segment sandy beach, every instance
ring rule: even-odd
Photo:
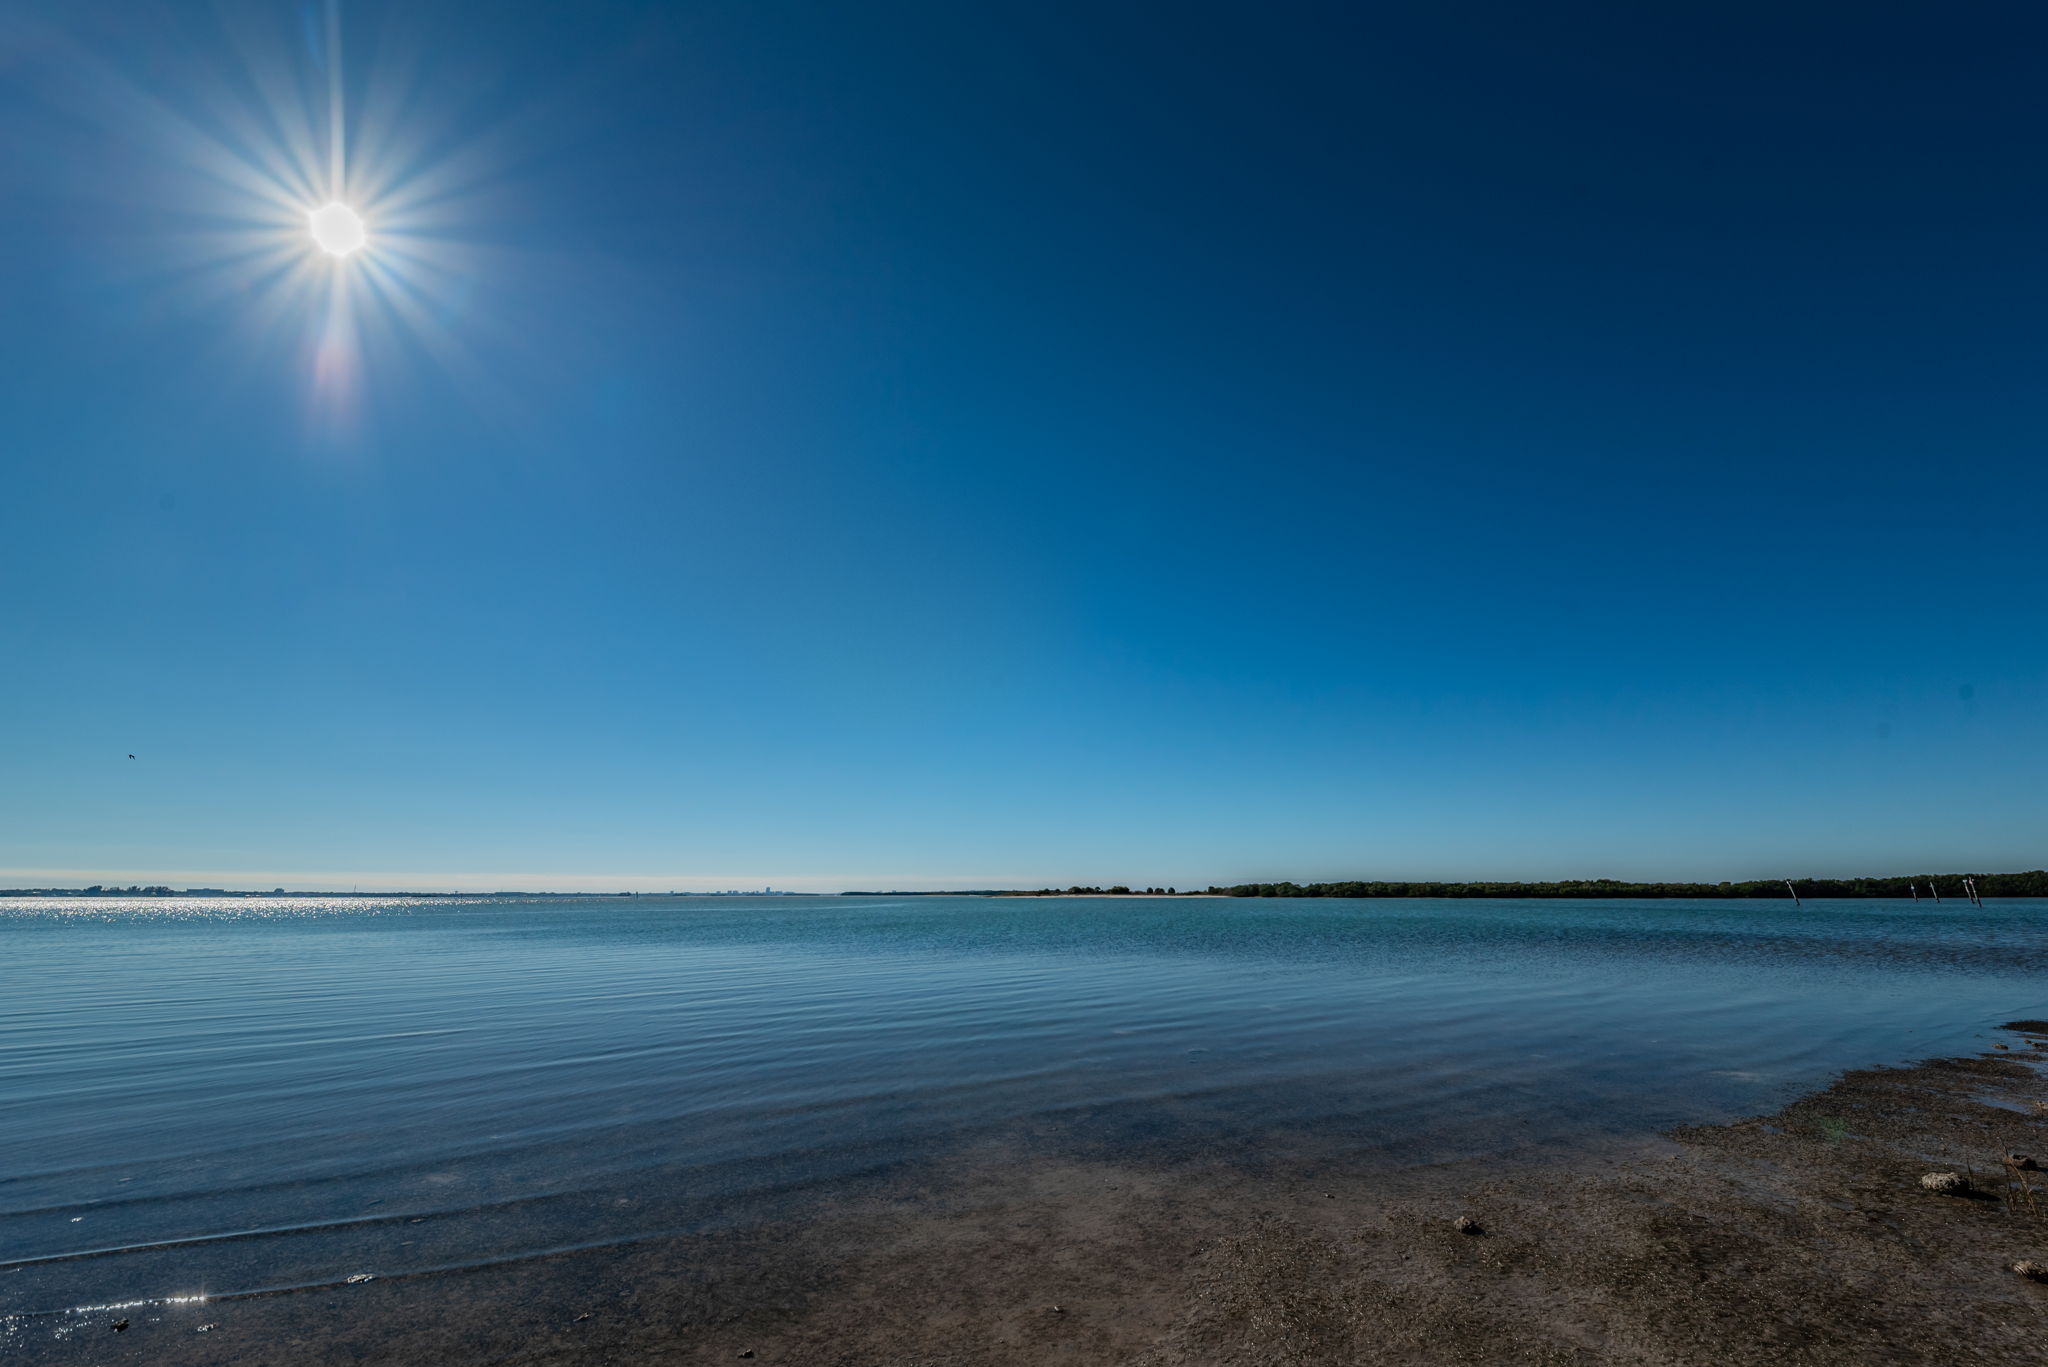
[[[1986,1054],[1851,1072],[1773,1114],[1607,1147],[1386,1171],[1291,1161],[1283,1135],[1258,1163],[1045,1161],[984,1149],[825,1207],[805,1221],[579,1252],[466,1271],[192,1305],[112,1308],[69,1317],[64,1338],[15,1330],[13,1360],[38,1363],[694,1364],[740,1360],[798,1364],[1146,1364],[2015,1364],[2039,1362],[2048,1288],[2011,1270],[2022,1259],[2048,1263],[2048,1183],[2007,1156],[2048,1150],[2048,1022],[2015,1022]],[[1928,1172],[1962,1173],[1971,1190],[1949,1195],[1922,1187]]]

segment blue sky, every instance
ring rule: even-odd
[[[1276,877],[1739,877],[2041,866],[2048,729],[2042,439],[2045,273],[2037,53],[2048,21],[2028,7],[1773,5],[343,4],[337,65],[319,5],[121,3],[0,9],[0,882],[693,888],[1202,883]],[[370,194],[371,247],[338,264],[312,251],[290,167],[326,165],[329,80],[338,70],[349,191]],[[333,332],[337,274],[355,327]]]

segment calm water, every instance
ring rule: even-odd
[[[62,899],[0,901],[0,1306],[15,1335],[70,1307],[454,1267],[779,1213],[964,1142],[995,1138],[1058,1149],[1253,1162],[1281,1147],[1362,1161],[1408,1162],[1662,1127],[1766,1109],[1845,1067],[1981,1048],[2002,1019],[2048,1015],[2048,903],[1778,903],[639,898],[617,899],[151,901]]]

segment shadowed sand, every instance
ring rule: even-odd
[[[2048,1288],[2013,1274],[2016,1260],[2048,1261],[2048,1183],[2003,1156],[2048,1151],[2048,1087],[2038,1069],[2048,1025],[2019,1021],[2004,1052],[1852,1073],[1770,1117],[1682,1129],[1657,1142],[1547,1156],[1383,1171],[1302,1162],[1135,1165],[973,1150],[888,1189],[820,1206],[806,1221],[538,1259],[504,1266],[192,1306],[141,1307],[69,1317],[59,1340],[46,1322],[16,1323],[4,1346],[23,1363],[685,1364],[735,1361],[827,1365],[1142,1364],[2038,1364],[2048,1335]],[[1951,1169],[1973,1178],[1974,1196],[1923,1190],[1921,1175]],[[1480,1223],[1477,1235],[1452,1227],[1460,1214]]]

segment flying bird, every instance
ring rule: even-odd
[[[133,753],[129,753],[127,756],[129,759],[133,760],[137,757]]]

